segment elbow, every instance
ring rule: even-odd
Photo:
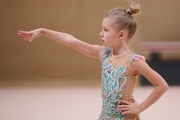
[[[167,91],[169,89],[169,85],[166,83],[164,86],[165,91]]]
[[[154,86],[158,88],[163,92],[161,93],[165,93],[169,88],[169,85],[165,82],[162,83],[158,85],[156,85]]]
[[[163,87],[161,87],[164,92],[165,92],[169,89],[169,85],[165,82],[162,86]]]

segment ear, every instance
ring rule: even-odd
[[[123,30],[122,29],[119,33],[119,38],[121,38],[119,39],[124,38],[125,34],[125,31]]]

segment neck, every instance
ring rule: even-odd
[[[127,48],[123,48],[117,49],[113,48],[113,55],[116,55],[117,56],[126,54],[129,50],[128,46]]]
[[[123,43],[123,42],[119,45],[121,46],[117,46],[113,48],[113,55],[122,55],[128,52],[126,51],[129,51],[129,47],[127,43]]]

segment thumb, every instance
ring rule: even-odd
[[[133,98],[133,103],[137,103],[138,102],[134,99]]]
[[[34,39],[35,38],[33,34],[29,40],[29,42],[32,42]]]

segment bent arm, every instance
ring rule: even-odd
[[[36,38],[42,35],[47,37],[53,40],[70,47],[76,50],[85,55],[96,59],[101,60],[102,56],[101,58],[101,52],[103,47],[102,46],[94,45],[89,44],[80,40],[79,40],[73,36],[69,34],[61,32],[51,30],[43,28],[41,28],[31,31],[28,32],[24,31],[18,31],[18,35],[20,38],[24,38],[25,40],[32,41]]]
[[[149,66],[146,62],[142,60],[137,60],[139,61],[134,61],[132,65],[134,69],[135,70],[137,71],[149,80],[155,87],[151,94],[148,97],[145,101],[140,104],[141,111],[143,111],[153,104],[154,103],[167,91],[168,87],[168,85],[164,79],[155,71],[151,68]]]

